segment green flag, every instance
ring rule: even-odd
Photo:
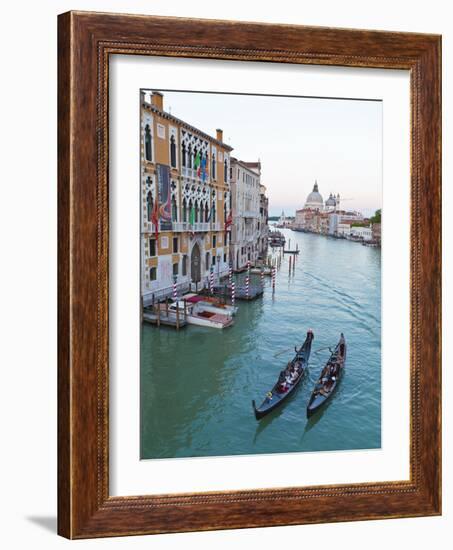
[[[198,152],[197,151],[194,161],[194,168],[197,169],[199,168],[201,161],[200,153]]]

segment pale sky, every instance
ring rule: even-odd
[[[376,101],[342,100],[187,92],[175,92],[161,91],[164,95],[164,110],[215,137],[217,128],[222,128],[225,142],[234,148],[232,155],[244,161],[255,161],[259,158],[262,164],[261,183],[267,187],[270,215],[280,215],[283,209],[286,215],[294,215],[296,209],[302,208],[316,180],[325,201],[332,192],[345,199],[342,208],[362,211],[365,215],[369,215],[382,206],[382,102]]]

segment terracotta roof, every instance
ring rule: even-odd
[[[153,103],[143,102],[143,107],[148,109],[166,119],[174,122],[180,125],[184,128],[198,134],[205,139],[215,143],[220,146],[229,151],[233,151],[233,147],[230,146],[220,141],[206,133],[169,113],[168,112],[159,110]]]

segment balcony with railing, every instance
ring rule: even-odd
[[[190,231],[197,232],[206,232],[211,230],[211,222],[196,222],[192,224],[188,222],[173,222],[173,232],[186,232]]]

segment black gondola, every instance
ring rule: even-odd
[[[279,379],[273,387],[267,394],[261,405],[257,408],[254,399],[252,402],[256,419],[258,420],[279,406],[288,396],[292,394],[305,374],[310,354],[312,342],[314,337],[313,332],[309,329],[305,342],[298,351],[296,347],[296,355],[288,364],[286,368],[280,372]],[[294,378],[291,373],[298,373]]]
[[[341,333],[340,339],[329,359],[322,371],[310,398],[307,408],[307,417],[309,418],[329,400],[335,391],[341,379],[343,373],[346,357],[346,342],[343,333]]]

